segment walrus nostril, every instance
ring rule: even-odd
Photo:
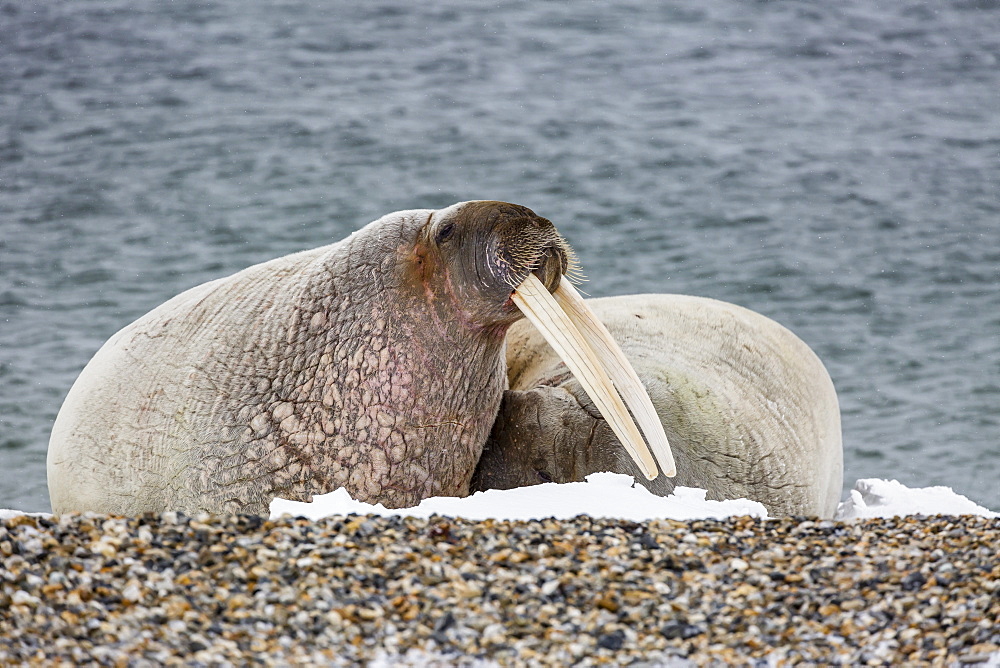
[[[561,280],[563,274],[565,263],[558,247],[550,245],[543,250],[534,267],[531,268],[530,273],[536,276],[550,292],[555,290],[558,286]]]

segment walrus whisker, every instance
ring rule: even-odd
[[[534,273],[530,273],[512,294],[512,300],[557,352],[584,388],[647,479],[653,480],[658,474],[657,464],[602,363],[574,321],[563,309]],[[673,461],[671,457],[661,464],[670,465],[666,470],[673,471]]]

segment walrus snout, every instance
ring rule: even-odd
[[[537,215],[525,207],[503,203],[492,203],[493,207],[488,217],[497,239],[494,261],[496,266],[504,273],[504,280],[512,289],[520,284],[530,274],[535,274],[550,292],[555,290],[563,274],[572,270],[576,263],[575,254],[569,245],[561,236],[552,222]]]

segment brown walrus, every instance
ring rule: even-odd
[[[625,296],[587,300],[588,305],[610,331],[637,372],[652,399],[677,461],[677,477],[635,478],[656,494],[668,495],[677,485],[707,489],[710,500],[746,498],[763,503],[772,516],[793,515],[833,516],[842,491],[843,463],[839,406],[834,386],[823,364],[806,344],[773,320],[739,306],[706,298],[662,294]],[[507,356],[510,391],[506,392],[496,422],[473,479],[471,491],[520,487],[549,481],[572,482],[598,471],[638,474],[601,416],[549,346],[530,328],[517,323],[509,331]]]
[[[504,343],[508,328],[526,312],[566,353],[648,477],[657,475],[657,466],[613,387],[617,382],[668,475],[674,471],[669,450],[648,398],[629,395],[621,368],[612,368],[610,381],[590,348],[597,339],[578,330],[590,317],[571,306],[568,317],[549,292],[562,296],[573,253],[550,222],[521,206],[498,202],[465,202],[440,210],[411,210],[386,215],[336,244],[279,258],[185,291],[118,332],[99,350],[72,387],[54,424],[48,452],[48,480],[53,510],[131,514],[163,510],[266,513],[273,497],[302,500],[343,487],[357,500],[403,508],[435,495],[464,495],[497,411],[506,382]]]

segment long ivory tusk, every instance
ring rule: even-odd
[[[615,340],[572,285],[567,280],[561,280],[553,296],[577,327],[598,357],[604,360],[605,368],[625,403],[632,412],[648,443],[661,469],[667,477],[675,477],[676,467],[668,441],[659,418],[649,396],[634,369]]]
[[[514,302],[560,356],[591,398],[645,476],[651,480],[657,476],[658,470],[652,455],[602,364],[584,335],[569,316],[536,276],[531,274],[516,288],[512,296]]]

